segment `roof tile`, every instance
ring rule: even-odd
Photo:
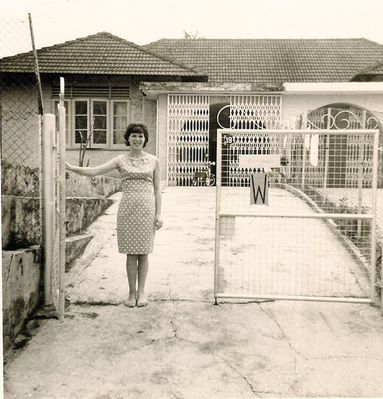
[[[348,81],[360,70],[372,64],[383,61],[383,45],[364,39],[162,39],[144,46],[145,48],[205,73],[209,76],[209,81],[217,83],[227,82],[246,83],[250,82],[255,83],[311,82],[326,81]]]
[[[49,73],[102,74],[136,75],[197,76],[204,75],[174,61],[161,56],[130,42],[106,32],[102,32],[97,34],[37,50],[40,73]],[[0,59],[0,70],[4,72],[34,72],[33,52],[30,52]]]

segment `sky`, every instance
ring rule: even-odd
[[[38,0],[0,0],[0,56],[9,55],[32,49],[27,14],[31,13],[35,45],[39,48],[56,44],[104,31],[141,45],[163,38],[183,38],[185,32],[206,38],[366,38],[383,44],[383,0],[219,0]]]

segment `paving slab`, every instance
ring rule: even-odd
[[[67,294],[70,304],[63,324],[54,319],[41,321],[39,330],[26,347],[16,352],[5,366],[5,399],[43,398],[138,398],[218,399],[245,398],[363,397],[383,397],[383,320],[378,308],[367,304],[290,301],[221,301],[214,306],[213,293],[214,234],[214,188],[175,188],[165,188],[163,195],[165,225],[157,234],[148,277],[147,290],[150,304],[143,308],[124,307],[128,289],[124,256],[117,253],[115,221],[119,195],[114,196],[116,203],[90,228],[98,232],[92,244],[67,274]]]

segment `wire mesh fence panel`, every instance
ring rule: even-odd
[[[376,196],[378,131],[339,131],[323,130],[315,132],[307,130],[248,130],[238,131],[223,130],[219,132],[220,145],[217,154],[217,213],[215,297],[267,297],[351,300],[370,300],[375,280],[376,246]],[[251,182],[252,176],[265,176],[267,184],[255,186]],[[355,165],[350,178],[347,164],[356,159]]]
[[[21,71],[12,70],[12,56],[23,51],[32,51],[30,32],[27,18],[24,19],[0,19],[0,25],[2,34],[0,40],[0,57],[1,117],[2,155],[2,161],[8,164],[16,164],[35,168],[39,168],[40,139],[39,134],[38,103],[36,79],[32,68],[32,73],[20,73]]]
[[[13,250],[41,244],[41,220],[40,147],[41,139],[38,107],[36,79],[32,68],[32,73],[27,74],[12,68],[12,59],[17,58],[17,53],[32,51],[29,23],[27,16],[23,19],[17,18],[0,18],[1,35],[0,40],[0,124],[1,146],[1,175],[3,228],[2,245],[3,250]]]

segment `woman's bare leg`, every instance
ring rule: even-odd
[[[146,306],[148,303],[145,294],[145,286],[147,274],[149,266],[149,262],[148,255],[139,255],[138,258],[138,280],[137,301],[137,306],[142,307],[142,306]]]
[[[136,255],[127,255],[126,264],[126,268],[128,280],[129,288],[129,296],[126,305],[130,307],[134,307],[136,304],[136,290],[137,278],[138,256]]]

